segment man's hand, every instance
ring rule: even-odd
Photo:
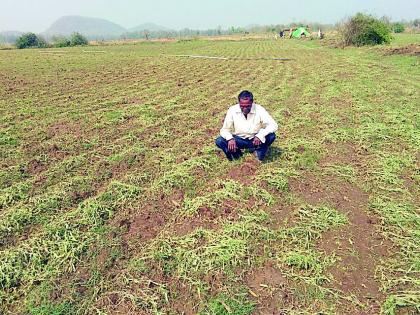
[[[236,152],[237,148],[236,142],[234,138],[233,138],[229,140],[228,143],[228,150],[231,152]]]
[[[258,137],[254,137],[253,141],[253,145],[256,147],[262,144],[262,142]]]

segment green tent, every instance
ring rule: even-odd
[[[310,36],[310,34],[305,27],[300,27],[298,28],[292,32],[292,37],[295,38],[301,38],[302,35],[304,35],[308,37]]]

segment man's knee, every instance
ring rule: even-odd
[[[267,135],[266,138],[266,143],[269,145],[274,142],[274,141],[276,138],[276,137],[275,133],[271,133]]]
[[[227,142],[224,138],[220,136],[221,137],[218,137],[215,141],[216,146],[222,149],[226,147],[227,146]]]

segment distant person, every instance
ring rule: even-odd
[[[220,131],[220,136],[216,140],[216,144],[225,154],[230,161],[238,159],[242,156],[242,150],[247,148],[250,152],[254,152],[259,161],[263,161],[270,146],[274,141],[276,137],[275,133],[278,129],[278,125],[266,110],[260,105],[253,102],[253,94],[248,91],[242,91],[238,97],[238,104],[230,107],[224,120],[223,126]]]
[[[322,31],[321,30],[320,28],[318,31],[318,37],[319,39],[323,39],[324,37],[324,35]]]
[[[279,33],[279,37],[282,38],[284,37],[284,32],[282,29]]]

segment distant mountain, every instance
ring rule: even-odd
[[[16,31],[1,31],[0,34],[0,43],[8,44],[12,44],[16,42],[17,38],[19,38],[23,33],[24,32]]]
[[[170,31],[172,30],[168,28],[163,26],[158,25],[154,23],[144,23],[139,25],[128,29],[129,32],[135,32],[147,30],[151,32],[164,31]]]
[[[118,37],[122,34],[128,30],[114,23],[104,19],[87,17],[77,16],[65,16],[60,18],[51,25],[43,34],[48,37],[56,35],[61,35],[68,36],[74,32],[78,32],[86,36],[91,39],[100,38],[107,38]]]

